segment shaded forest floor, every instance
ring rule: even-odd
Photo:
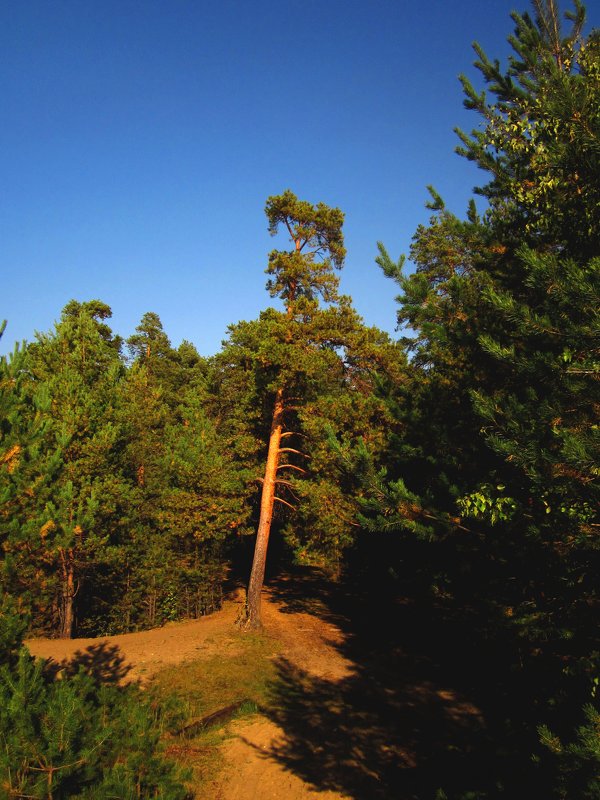
[[[225,713],[210,734],[171,743],[171,752],[194,770],[197,793],[208,800],[250,800],[256,798],[393,800],[434,800],[440,788],[453,797],[470,789],[486,769],[486,723],[463,665],[469,663],[469,643],[456,638],[447,620],[436,618],[435,609],[416,609],[413,601],[399,595],[371,602],[369,595],[346,583],[332,584],[310,570],[272,578],[264,594],[263,613],[265,629],[261,636],[241,633],[234,625],[241,601],[227,600],[222,611],[200,620],[168,624],[160,629],[93,640],[32,640],[27,643],[33,654],[54,660],[57,668],[80,662],[106,680],[140,680],[176,694],[187,706],[188,719],[199,719],[249,699],[253,711],[235,719]]]

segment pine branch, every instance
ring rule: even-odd
[[[296,449],[287,447],[283,447],[285,448],[279,448],[278,452],[281,453],[285,452],[289,452],[297,454],[302,456],[306,458],[309,458],[308,454],[302,452]]]
[[[279,502],[287,506],[295,512],[297,512],[298,509],[293,506],[288,502],[277,496],[276,497],[275,495],[274,500]]]

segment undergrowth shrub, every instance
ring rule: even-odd
[[[160,736],[166,721],[159,707],[135,686],[103,685],[81,669],[76,675],[52,677],[44,668],[44,662],[31,656],[22,643],[23,626],[5,601],[0,613],[0,800],[11,800],[24,797],[48,800],[86,799],[91,800],[158,798],[162,800],[184,800],[189,796],[183,784],[185,777],[180,768],[165,758],[161,751]]]

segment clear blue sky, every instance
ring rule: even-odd
[[[346,213],[345,233],[348,256],[341,283],[366,321],[394,333],[396,287],[381,276],[374,262],[377,240],[382,240],[394,256],[407,251],[416,226],[428,218],[426,184],[433,183],[453,210],[462,213],[479,175],[473,166],[453,154],[455,125],[470,129],[478,120],[463,109],[458,75],[462,70],[474,78],[472,42],[477,39],[492,57],[506,58],[512,0],[276,0],[6,0],[0,10],[2,124],[0,128],[0,319],[9,319],[0,351],[11,350],[14,342],[50,329],[67,301],[99,298],[113,307],[112,328],[126,338],[146,311],[158,312],[175,347],[186,337],[206,356],[218,351],[228,324],[256,317],[271,301],[264,288],[267,254],[272,247],[264,214],[265,198],[289,188],[303,199],[336,205]],[[515,7],[527,11],[528,0]]]

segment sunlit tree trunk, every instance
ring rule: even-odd
[[[292,251],[273,250],[269,255],[269,262],[266,272],[270,277],[267,287],[272,297],[279,297],[284,303],[286,311],[286,325],[281,329],[284,363],[279,364],[280,369],[288,370],[297,360],[299,351],[293,348],[294,332],[299,333],[319,311],[319,297],[328,304],[337,303],[340,299],[337,290],[339,281],[332,270],[341,268],[345,255],[342,230],[343,214],[339,209],[330,208],[321,203],[316,206],[298,199],[289,189],[281,195],[270,197],[265,207],[271,235],[275,235],[281,225],[285,227],[294,246]],[[276,393],[261,500],[261,509],[246,608],[245,627],[251,629],[260,627],[260,597],[264,579],[266,558],[275,500],[290,505],[275,494],[277,484],[284,485],[290,481],[277,480],[282,437],[291,433],[283,433],[284,414],[287,409],[284,399],[286,387],[283,383]],[[282,448],[286,452],[292,452],[292,448]]]
[[[262,490],[260,515],[251,574],[248,589],[246,627],[252,629],[261,628],[261,593],[264,581],[266,559],[274,507],[277,469],[279,462],[283,423],[284,407],[283,390],[279,389],[276,394],[273,417],[269,441],[269,445]]]

